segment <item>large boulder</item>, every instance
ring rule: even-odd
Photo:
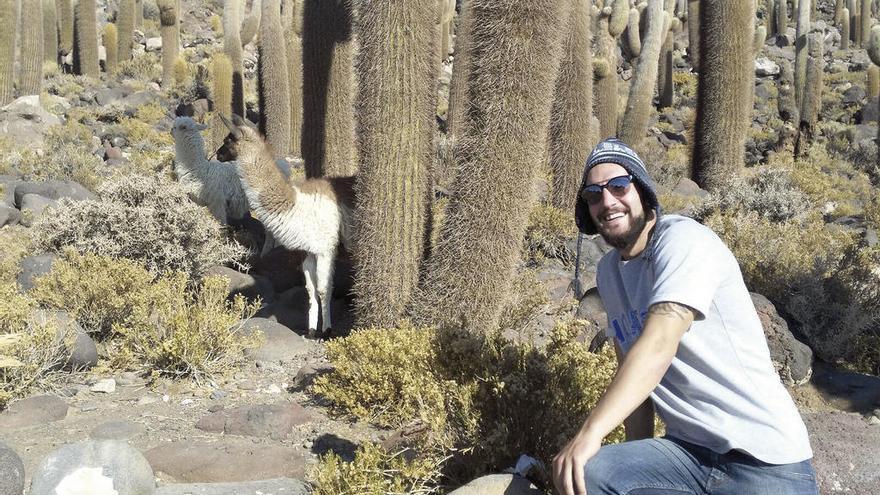
[[[12,404],[9,408],[0,415],[0,431],[7,429],[15,429],[34,425],[38,425],[65,419],[69,408],[68,404],[58,397],[51,395],[40,395],[27,398]]]
[[[248,334],[259,331],[263,337],[263,341],[260,347],[245,350],[246,356],[253,360],[258,361],[287,362],[306,355],[317,348],[314,341],[306,339],[286,326],[266,318],[255,317],[246,321],[241,330]]]
[[[34,194],[54,200],[58,200],[62,198],[68,198],[75,201],[90,200],[97,199],[96,195],[77,182],[68,180],[51,180],[47,181],[32,181],[22,182],[16,185],[14,195],[16,206],[21,207],[23,197],[28,194]]]
[[[533,485],[528,479],[512,474],[494,474],[478,478],[463,486],[449,493],[449,495],[541,495],[543,492]]]
[[[274,439],[285,439],[294,427],[311,421],[312,417],[303,407],[296,403],[283,403],[268,405],[247,405],[208,414],[196,423],[196,428],[206,431],[222,433],[228,435],[237,435],[261,437],[266,437]]]
[[[155,482],[152,469],[142,454],[124,442],[108,440],[104,441],[88,441],[66,445],[47,456],[41,463],[33,477],[30,494],[36,495],[80,494],[101,495],[151,495],[155,493]]]
[[[238,294],[252,300],[258,297],[265,303],[270,303],[274,301],[275,297],[275,292],[272,282],[267,278],[262,276],[242,273],[233,269],[223,266],[215,266],[208,269],[205,274],[207,276],[219,276],[228,279],[228,287],[229,297],[233,297]]]
[[[53,264],[57,258],[56,254],[47,253],[24,257],[20,263],[20,271],[16,279],[22,290],[26,291],[31,290],[34,286],[34,282],[35,278],[50,272]]]
[[[60,124],[59,118],[42,107],[40,103],[39,95],[29,95],[20,97],[8,105],[0,109],[0,134],[8,137],[19,146],[32,146],[41,147],[43,143],[43,136],[46,128],[50,126]]]
[[[40,217],[44,215],[47,210],[57,205],[58,201],[36,194],[25,194],[21,199],[20,207],[21,215],[21,224],[27,227],[31,227]]]
[[[23,493],[25,481],[25,469],[22,461],[15,451],[0,441],[0,495],[20,495]]]
[[[185,441],[162,444],[144,453],[156,473],[162,473],[176,482],[195,483],[231,482],[253,481],[284,477],[299,479],[303,479],[307,469],[307,458],[302,450],[289,447],[255,443],[250,440],[238,439],[231,437],[225,437],[220,441],[205,443]]]
[[[812,374],[812,350],[805,344],[797,340],[790,331],[786,322],[777,312],[772,303],[766,298],[759,294],[751,293],[752,300],[762,324],[769,347],[772,361],[783,382],[787,385],[800,385],[809,380]]]
[[[70,370],[87,370],[98,364],[98,354],[96,344],[80,325],[65,312],[44,310],[40,309],[33,312],[29,320],[31,324],[44,325],[52,321],[56,326],[56,336],[59,340],[65,339],[64,345],[66,354],[63,362],[60,366],[61,369]]]

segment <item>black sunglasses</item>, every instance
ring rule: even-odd
[[[603,189],[607,189],[614,197],[621,197],[627,193],[632,182],[633,177],[630,175],[623,175],[609,179],[605,184],[591,184],[584,186],[581,190],[580,195],[582,199],[591,205],[597,204],[601,201],[603,194]]]

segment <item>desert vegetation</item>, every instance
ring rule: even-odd
[[[325,368],[303,391],[310,405],[335,418],[403,436],[398,442],[360,441],[350,456],[328,450],[304,476],[316,494],[444,493],[480,476],[501,471],[525,453],[540,461],[529,479],[549,491],[545,465],[578,428],[616,372],[613,351],[601,338],[604,316],[580,312],[577,288],[590,289],[598,257],[608,249],[599,237],[579,239],[571,208],[585,157],[598,139],[624,135],[649,164],[665,212],[690,216],[712,228],[735,252],[749,290],[765,296],[818,363],[880,377],[880,154],[877,146],[880,88],[880,6],[877,1],[585,0],[388,0],[365,2],[301,0],[78,0],[0,0],[0,105],[5,132],[0,135],[0,411],[39,391],[59,391],[74,380],[133,372],[155,390],[182,382],[207,390],[252,368],[247,354],[265,343],[263,334],[244,330],[250,317],[270,314],[304,275],[283,255],[259,256],[267,231],[257,220],[255,204],[279,209],[278,224],[298,196],[322,199],[321,191],[295,189],[323,178],[353,177],[352,247],[338,257],[352,266],[343,290],[319,295],[324,309],[335,303],[332,339],[318,343]],[[171,133],[174,118],[185,118],[199,145],[192,150],[209,175],[212,166],[229,165],[210,180],[260,182],[259,170],[236,168],[223,122],[235,114],[255,122],[263,136],[259,153],[290,166],[293,177],[271,176],[277,195],[250,193],[251,212],[226,218],[227,201],[210,209],[182,176],[187,170]],[[259,294],[238,291],[216,271],[273,279],[274,287]],[[87,363],[71,361],[84,335],[97,355]],[[21,9],[41,14],[18,24]],[[289,330],[305,336],[310,328],[291,325]],[[622,426],[607,441],[623,440]],[[576,265],[581,279],[569,287]]]

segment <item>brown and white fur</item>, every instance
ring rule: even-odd
[[[230,130],[238,160],[237,171],[252,211],[279,244],[290,250],[303,250],[307,255],[302,265],[309,302],[308,323],[310,337],[314,337],[317,331],[319,305],[322,318],[321,333],[326,334],[331,325],[330,305],[332,296],[333,268],[339,242],[349,249],[351,245],[351,221],[354,208],[354,177],[289,180],[276,166],[272,151],[254,127],[234,114],[233,122],[223,119]]]

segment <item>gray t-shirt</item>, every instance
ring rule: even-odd
[[[723,453],[734,448],[772,465],[797,462],[813,457],[807,431],[794,403],[782,384],[772,364],[764,332],[735,258],[721,240],[708,228],[691,219],[675,215],[665,215],[658,220],[652,239],[644,252],[632,260],[622,261],[617,249],[607,253],[598,265],[597,286],[608,316],[608,336],[617,340],[625,354],[640,335],[649,307],[659,302],[673,302],[685,305],[696,311],[696,319],[683,337],[669,369],[651,395],[657,412],[665,423],[668,435]]]

